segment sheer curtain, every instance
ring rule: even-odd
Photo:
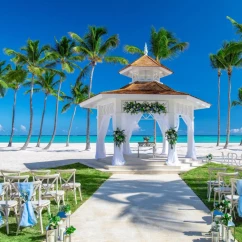
[[[142,116],[142,114],[123,114],[123,128],[125,131],[126,138],[126,142],[123,145],[123,153],[127,155],[132,154],[132,152],[130,148],[130,139],[132,135],[132,133],[135,128],[138,124],[138,123]]]
[[[110,120],[110,115],[101,115],[103,116],[99,116],[98,125],[98,135],[96,145],[96,153],[95,158],[98,159],[102,159],[106,157],[105,142],[105,137],[107,133]]]
[[[187,126],[187,152],[186,157],[191,158],[194,160],[196,160],[197,159],[196,154],[195,144],[194,135],[194,118],[186,115],[182,115],[182,118]]]
[[[176,149],[176,145],[173,145],[173,149],[171,149],[171,145],[169,143],[168,156],[167,161],[167,165],[175,166],[180,164],[180,161],[179,161]],[[177,132],[179,128],[179,114],[169,113],[169,128],[174,128]]]
[[[169,128],[169,123],[168,116],[169,115],[161,113],[163,114],[153,114],[154,119],[156,120],[159,126],[162,133],[163,138],[163,142],[162,153],[160,154],[168,154],[168,141],[166,140],[165,133]]]

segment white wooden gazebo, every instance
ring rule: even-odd
[[[176,145],[172,149],[165,138],[165,132],[170,128],[175,128],[177,131],[179,127],[179,118],[181,117],[187,126],[187,152],[186,157],[196,160],[196,156],[194,136],[194,111],[200,109],[209,108],[210,104],[186,93],[173,90],[169,87],[163,84],[160,79],[173,73],[172,71],[147,55],[147,50],[145,54],[141,57],[121,70],[119,73],[131,78],[131,82],[127,85],[117,90],[103,92],[81,103],[80,106],[86,108],[97,109],[97,132],[96,155],[96,159],[102,159],[106,157],[105,146],[105,140],[110,120],[112,118],[113,130],[119,128],[125,131],[126,137],[126,141],[121,148],[114,146],[114,152],[112,165],[124,165],[125,161],[123,154],[129,155],[131,152],[129,140],[136,125],[142,117],[143,113],[133,114],[124,112],[124,103],[134,101],[141,103],[146,102],[150,103],[154,102],[158,102],[165,105],[167,112],[159,114],[155,113],[151,114],[158,124],[161,130],[163,137],[163,143],[162,154],[167,154],[167,165],[178,165],[180,162],[176,150]]]

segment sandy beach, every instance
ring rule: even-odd
[[[33,169],[53,167],[68,164],[79,162],[87,164],[95,159],[95,152],[96,144],[92,143],[90,151],[85,151],[85,143],[72,143],[69,147],[65,147],[65,144],[61,143],[57,143],[53,144],[51,148],[47,151],[42,148],[36,148],[34,143],[29,145],[31,146],[28,149],[24,151],[19,150],[23,144],[19,143],[14,144],[13,148],[8,148],[6,143],[0,143],[0,169],[8,169],[23,170]],[[240,159],[242,154],[242,147],[237,144],[230,144],[228,149],[223,149],[223,144],[216,148],[216,144],[212,143],[196,143],[196,150],[198,159],[203,159],[207,154],[211,153],[217,159],[221,159],[221,152],[224,152],[225,155],[230,152],[237,154]],[[184,157],[186,153],[187,145],[186,143],[178,143],[177,146],[178,157]],[[106,149],[107,155],[113,155],[113,144],[109,143],[106,145]],[[133,152],[137,152],[137,144],[133,143],[131,145]],[[157,148],[158,154],[161,150],[162,144],[158,143]],[[148,150],[142,152],[146,153],[152,152]],[[42,147],[46,146],[43,143]]]

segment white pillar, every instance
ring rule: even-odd
[[[167,161],[167,165],[175,166],[180,164],[180,161],[179,161],[176,149],[176,144],[172,146],[174,147],[172,149],[170,144],[169,143],[168,156]],[[166,115],[168,115],[169,125],[169,129],[172,128],[178,131],[179,125],[179,115],[175,113],[171,113],[171,112]]]
[[[197,160],[196,153],[195,145],[194,132],[194,116],[192,115],[190,116],[186,115],[182,115],[182,117],[184,121],[187,126],[187,152],[186,157],[188,158],[192,158],[193,160]]]
[[[98,115],[97,126],[97,134],[96,151],[95,158],[97,159],[101,159],[106,158],[105,142],[105,138],[107,133],[110,119],[110,115]]]
[[[116,166],[120,166],[124,165],[126,161],[125,160],[123,156],[123,144],[119,147],[115,146],[115,143],[114,145],[114,153],[112,161],[112,165]],[[116,113],[112,115],[113,130],[115,131],[118,127],[121,131],[123,128],[123,126],[122,113]]]

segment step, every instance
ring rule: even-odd
[[[131,170],[129,171],[136,170],[161,170],[159,169],[166,170],[174,170],[179,169],[180,171],[181,167],[182,166],[168,166],[164,165],[156,166],[146,166],[136,165],[130,166],[132,165],[128,166],[124,165],[125,166],[106,166],[104,167],[108,170]]]
[[[175,169],[165,170],[161,169],[159,170],[142,170],[144,171],[140,170],[108,170],[108,172],[110,172],[114,174],[178,174],[185,171],[179,169]]]

